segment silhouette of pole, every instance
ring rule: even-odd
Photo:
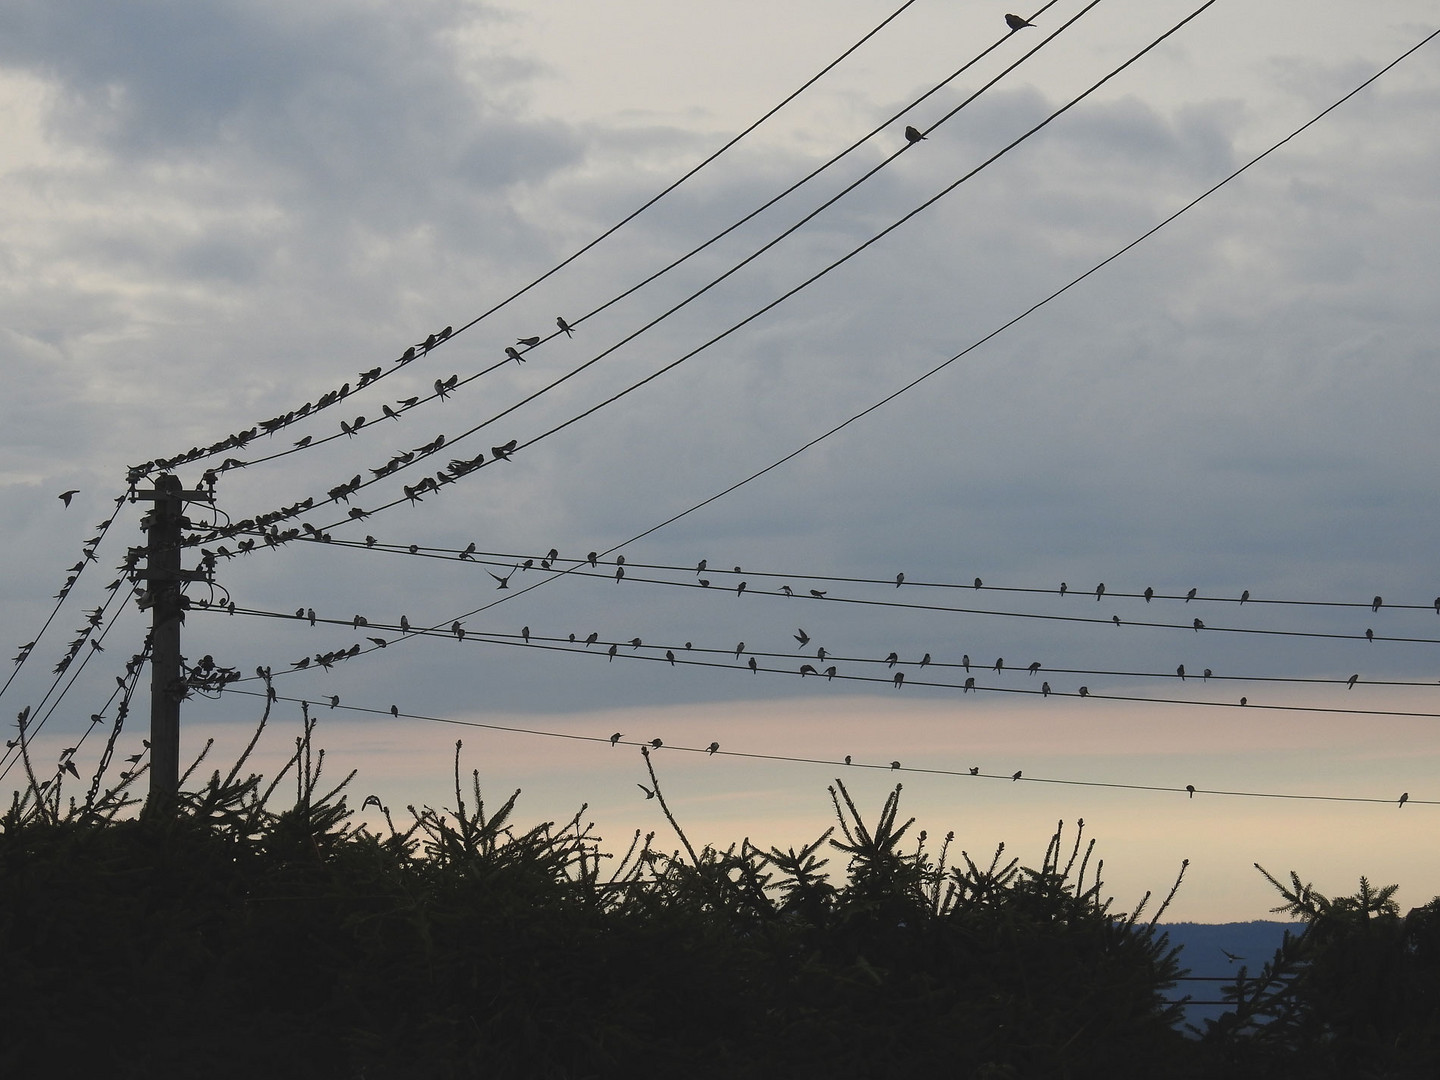
[[[136,493],[136,498],[155,502],[141,524],[147,529],[147,567],[142,573],[148,584],[141,603],[152,611],[151,662],[150,788],[146,809],[148,813],[171,813],[179,782],[179,733],[180,705],[188,690],[182,671],[180,644],[185,600],[182,593],[182,581],[205,577],[203,571],[187,572],[181,569],[181,546],[184,528],[188,523],[182,512],[185,499],[211,500],[209,492],[185,491],[179,478],[168,474],[156,478],[154,491]]]

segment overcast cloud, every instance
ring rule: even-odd
[[[1254,681],[1267,677],[1433,682],[1440,617],[1427,607],[1440,589],[1434,554],[1440,196],[1440,80],[1434,43],[1141,246],[897,400],[739,491],[624,549],[630,576],[568,577],[466,620],[469,632],[645,642],[617,657],[419,640],[276,684],[295,696],[608,736],[615,710],[640,710],[675,743],[835,759],[885,732],[873,760],[958,769],[981,729],[1055,706],[994,768],[1125,783],[1228,787],[1239,767],[1256,790],[1435,799],[1435,743],[1390,719],[1233,714],[1239,702],[1440,713],[1430,690]],[[665,3],[263,2],[103,4],[7,3],[0,18],[0,336],[0,537],[9,567],[0,590],[11,645],[34,639],[94,523],[109,517],[129,466],[209,444],[350,382],[445,325],[461,328],[612,226],[819,70],[899,4],[799,0],[782,20],[750,0],[703,12]],[[1167,217],[1436,29],[1420,0],[1220,3],[1110,84],[859,255],[646,387],[423,500],[332,529],[338,538],[568,558],[608,549],[747,477],[970,346]],[[1108,0],[941,127],[937,121],[1083,5],[1064,2],[818,179],[631,297],[583,318],[813,170],[1003,35],[1003,7],[919,2],[789,108],[594,250],[412,365],[235,456],[248,461],[369,416],[359,434],[221,477],[218,504],[237,521],[313,495],[444,434],[451,440],[604,351],[699,290],[903,146],[906,122],[929,136],[776,247],[592,367],[429,461],[429,471],[514,438],[525,444],[718,336],[932,198],[1183,17],[1185,3]],[[445,625],[541,576],[521,569],[503,594],[481,564],[297,544],[220,564],[219,581],[242,608]],[[628,829],[637,753],[585,748],[551,770],[505,743],[485,759],[492,783],[590,801]],[[352,628],[193,614],[185,648],[250,672],[362,640]],[[824,821],[824,778],[734,764],[714,794],[695,793],[691,820],[762,829],[790,820],[797,789]],[[140,530],[129,506],[6,697],[7,716],[42,697],[54,664]],[[1434,807],[1410,805],[1388,848],[1366,829],[1325,868],[1381,876],[1363,857],[1387,860],[1419,903],[1440,881],[1411,851]],[[1137,835],[1132,812],[1191,814],[1172,797],[1126,795],[1102,839],[1134,852],[1138,879],[1151,888],[1190,851]],[[1229,841],[1267,826],[1210,809],[1237,867],[1211,868],[1194,915],[1235,914],[1257,854]],[[378,786],[406,730],[334,712],[325,720]],[[1055,816],[1054,792],[1020,784],[964,810],[982,832]],[[391,423],[380,409],[500,362],[519,337],[552,334],[557,313],[578,328]],[[963,681],[962,654],[984,663],[991,687],[1033,691],[1035,679],[990,671],[1040,660],[1058,694],[1047,701],[918,685]],[[71,746],[116,672],[92,662],[45,732]],[[735,645],[792,674],[821,645],[876,682],[830,683],[744,668]],[[1146,706],[1064,698],[1084,683],[1095,693],[1218,703],[1154,709],[1193,738],[1147,745]],[[424,463],[305,518],[318,528],[393,499],[427,472]],[[187,739],[254,716],[251,700],[186,705]],[[734,670],[624,661],[690,643]],[[144,636],[133,605],[98,658],[118,666]],[[937,816],[956,808],[953,785],[906,779]],[[1244,589],[1256,600],[1385,602],[1382,609],[1235,604]],[[1095,821],[1117,805],[1086,793],[1057,809]],[[1354,777],[1356,724],[1383,760]],[[646,576],[685,584],[704,557],[710,590],[649,585]],[[1179,665],[1244,681],[1160,680]],[[1331,638],[1210,632],[1215,627],[1345,635]],[[894,649],[909,680],[898,692],[881,660]],[[991,615],[885,607],[894,602],[978,609]],[[934,735],[948,709],[956,716],[955,748]],[[1272,819],[1274,837],[1301,835],[1305,820]],[[813,587],[866,605],[804,599]]]

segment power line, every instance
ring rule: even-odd
[[[916,0],[907,0],[900,7],[766,113],[625,217],[529,283],[456,329],[447,327],[422,345],[412,346],[396,363],[402,366],[420,355],[427,355],[435,347],[461,334],[524,295],[579,258],[660,201],[740,142],[860,48],[913,4]],[[130,470],[132,482],[145,475],[155,465],[168,469],[202,460],[230,449],[242,448],[262,431],[270,436],[297,420],[343,401],[349,392],[347,382],[344,389],[326,395],[314,409],[309,406],[261,423],[247,433],[241,442],[236,434],[204,450],[197,448],[170,459],[160,459]],[[377,382],[390,372],[373,369],[361,374],[360,389]],[[287,451],[261,460],[270,460],[292,452]],[[326,442],[340,435],[333,435],[319,441]]]
[[[980,780],[1173,794],[1191,797],[1200,795],[1239,798],[1395,805],[1396,798],[1342,796],[1221,789],[1153,784],[1134,784],[1024,775],[1022,770],[1008,775],[979,771],[911,766],[898,762],[884,763],[728,750],[719,746],[692,747],[666,743],[660,748],[650,741],[587,735],[405,712],[395,707],[382,709],[335,702],[330,708],[349,712],[581,742],[648,749],[653,753],[660,749],[711,756],[801,764]],[[272,700],[311,705],[310,699],[275,694]],[[1406,804],[1440,806],[1440,801],[1412,798],[1406,799]],[[267,693],[229,688],[225,692],[264,698]]]

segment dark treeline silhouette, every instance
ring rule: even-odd
[[[1400,918],[1386,889],[1332,902],[1293,879],[1284,908],[1307,923],[1255,977],[1243,971],[1226,993],[1236,1008],[1202,1032],[1179,1031],[1178,954],[1152,920],[1140,921],[1148,900],[1118,916],[1104,897],[1094,842],[1058,829],[1034,868],[1000,850],[976,862],[948,835],[937,845],[899,814],[900,786],[868,821],[838,779],[830,791],[837,824],[800,849],[694,848],[672,815],[647,754],[655,794],[682,847],[670,853],[639,833],[622,856],[605,854],[583,817],[522,828],[511,820],[520,792],[488,809],[475,774],[463,785],[458,742],[454,808],[408,808],[403,828],[383,806],[388,833],[357,827],[345,792],[355,774],[326,789],[310,718],[287,767],[268,783],[242,767],[186,787],[173,816],[135,815],[140,768],[77,799],[28,773],[0,823],[1,1075],[64,1074],[101,1051],[105,1076],[508,1077],[969,1077],[1432,1076],[1436,1055],[1437,905]],[[295,801],[275,810],[282,782]]]

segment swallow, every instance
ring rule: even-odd
[[[895,582],[897,588],[901,587],[904,583],[905,577],[904,573],[902,572],[896,575]]]
[[[1028,667],[1028,674],[1032,676],[1040,671],[1042,664],[1038,661],[1034,661]]]
[[[1242,707],[1248,705],[1248,698],[1243,696],[1240,699],[1239,703]]]
[[[920,662],[920,668],[930,664],[932,659],[931,654],[927,652],[923,656]]]
[[[573,336],[573,329],[563,317],[557,316],[556,321],[557,327],[567,335],[567,337]]]
[[[894,675],[892,681],[895,688],[898,689],[903,685],[904,679],[904,671],[898,671]]]
[[[1212,669],[1206,668],[1203,673],[1203,678],[1206,682],[1207,680],[1214,675]]]
[[[617,583],[624,578],[624,567],[617,565],[614,576]]]
[[[369,637],[368,640],[375,644],[377,648],[383,648],[387,647],[387,643],[386,639],[377,637]]]
[[[1186,680],[1185,668],[1182,662],[1175,671],[1182,681]]]
[[[837,668],[834,666],[830,666],[826,668],[824,673],[826,677],[827,681],[832,681],[837,672]]]
[[[970,669],[970,659],[967,653],[962,656],[962,666],[966,671],[968,673]]]
[[[976,688],[974,677],[968,677],[965,681],[962,692],[968,692],[971,690]]]
[[[747,588],[747,582],[742,581],[737,585],[736,592],[737,596],[741,595]]]
[[[309,608],[306,612],[306,617],[310,625],[315,626],[317,618],[314,608]]]
[[[1059,588],[1059,594],[1062,598],[1068,590],[1068,584],[1062,581]]]
[[[707,748],[707,753],[712,756],[719,751],[719,745],[718,741],[713,741]]]
[[[1374,633],[1373,628],[1368,628],[1365,632],[1365,636],[1367,640],[1373,643],[1374,637]]]
[[[737,659],[743,652],[746,644],[742,641],[738,643],[733,656]]]
[[[983,587],[983,583],[981,578],[976,577],[973,582],[973,588],[978,591]]]
[[[465,632],[459,620],[452,623],[451,630],[452,634],[456,637],[457,641],[463,641],[465,636]]]
[[[1372,613],[1377,612],[1384,602],[1381,596],[1377,595],[1372,600],[1371,607]]]
[[[598,641],[598,632],[593,632],[586,638],[585,645],[587,648],[594,644]]]
[[[517,447],[518,441],[513,439],[500,446],[492,447],[492,457],[501,460],[508,460],[510,455]]]
[[[897,770],[901,768],[901,764],[899,760],[895,760],[891,762],[890,767],[893,770]]]
[[[592,551],[587,554],[587,560],[593,569],[598,566],[598,552]]]
[[[1352,689],[1358,680],[1358,673],[1354,673],[1347,681],[1347,689]]]
[[[647,799],[654,799],[656,795],[655,791],[642,784],[636,784],[645,792]]]
[[[801,677],[808,675],[818,675],[817,669],[812,665],[807,663],[801,665],[799,671]]]
[[[1201,619],[1195,618],[1193,621],[1193,630],[1198,633],[1202,629],[1204,629],[1205,625]]]
[[[306,436],[295,442],[294,446],[298,448],[302,448],[309,445],[313,439],[313,436]]]
[[[1247,589],[1242,592],[1239,603],[1242,605],[1250,598],[1250,591]]]
[[[511,574],[502,577],[494,574],[487,569],[487,574],[498,582],[497,589],[508,589],[508,582],[510,578],[514,574],[516,567],[512,567]]]
[[[758,666],[756,658],[752,656],[748,661],[748,665],[752,673],[758,673]]]
[[[969,767],[969,774],[973,776],[979,776],[979,767]]]
[[[817,657],[822,663],[825,661],[827,654],[827,650],[823,647],[819,647],[817,650]]]
[[[1018,770],[1012,775],[1012,782],[1018,781],[1022,776],[1022,771]]]
[[[1079,689],[1079,696],[1083,697],[1087,697],[1089,694],[1088,686],[1084,686],[1082,685]]]
[[[803,628],[798,628],[798,633],[793,635],[801,648],[804,648],[809,642],[811,640],[809,635],[805,632]]]
[[[64,504],[67,508],[71,505],[71,501],[74,496],[79,493],[79,489],[72,489],[61,493],[57,496]]]
[[[904,130],[904,134],[908,144],[913,145],[925,139],[927,137],[913,126],[907,126]]]
[[[998,658],[994,666],[993,670],[998,673],[1003,672],[1004,664],[1003,658]]]
[[[515,360],[518,363],[525,363],[523,356],[512,346],[506,346],[505,351],[507,358]]]
[[[1005,14],[1005,20],[1012,33],[1020,29],[1034,26],[1033,23],[1017,15],[1011,14]]]
[[[532,348],[540,344],[542,338],[539,336],[534,336],[530,337],[525,337],[517,339],[517,344],[524,345],[528,348]]]
[[[676,661],[674,652],[671,650],[666,650],[665,655],[666,660],[673,666],[675,665]]]
[[[1222,948],[1220,950],[1229,962],[1233,963],[1237,961],[1243,961],[1245,958],[1232,953]]]
[[[1099,601],[1103,596],[1105,592],[1105,587],[1104,583],[1100,583],[1097,587],[1095,595],[1097,601]]]
[[[616,731],[610,738],[610,743],[613,748],[623,736],[623,733]]]
[[[1398,806],[1403,808],[1404,804],[1408,801],[1409,797],[1408,792],[1404,792],[1400,797],[1398,802]]]
[[[521,635],[525,643],[529,644],[530,638],[530,629],[528,625],[522,627]]]
[[[653,738],[650,742],[651,748],[658,749],[662,747],[664,742],[659,738]]]
[[[1147,586],[1143,593],[1146,603],[1150,603],[1154,595],[1154,591],[1152,587]]]
[[[898,661],[898,652],[893,651],[887,656],[886,660],[887,666],[893,668]]]
[[[708,560],[702,558],[698,563],[694,572],[698,575],[703,573],[708,563]]]
[[[1112,615],[1112,623],[1118,627],[1121,626],[1121,620],[1118,615]]]
[[[1195,792],[1195,786],[1187,783],[1186,788],[1189,798],[1193,799]]]
[[[1051,692],[1050,684],[1047,681],[1043,682],[1041,687],[1042,697],[1048,697]]]
[[[846,755],[844,759],[844,764],[848,766],[852,764],[852,755]]]
[[[407,617],[402,614],[400,621],[400,628],[402,633],[409,633],[411,629],[410,624]]]
[[[826,591],[811,589],[809,591],[811,596],[818,599],[825,597]],[[1440,604],[1437,604],[1437,610],[1440,610]]]
[[[1188,591],[1185,603],[1187,603],[1194,599],[1198,592],[1198,588],[1192,588]]]

